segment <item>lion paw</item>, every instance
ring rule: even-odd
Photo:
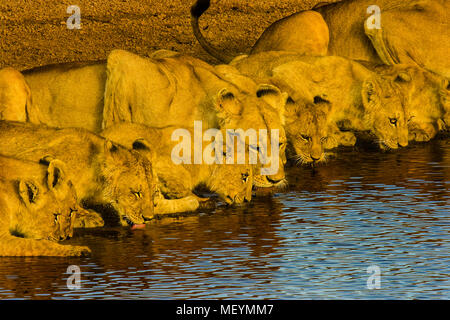
[[[198,209],[207,209],[205,210],[215,209],[216,207],[216,203],[213,199],[209,198],[197,198],[199,205]]]
[[[355,145],[357,140],[355,135],[351,132],[341,132],[339,136],[339,142],[338,140],[339,145],[351,147]]]
[[[423,130],[417,129],[415,130],[410,130],[408,134],[408,139],[411,141],[424,142],[428,142],[431,138],[428,133],[427,133]]]
[[[103,227],[104,225],[104,221],[102,217],[96,212],[92,210],[84,210],[84,212],[78,213],[75,220],[74,227],[75,228],[90,228]]]
[[[82,257],[86,257],[90,256],[92,252],[91,251],[87,246],[67,246],[69,247],[66,253],[66,256]]]

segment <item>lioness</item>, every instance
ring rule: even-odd
[[[446,126],[444,122],[446,111],[446,99],[450,94],[449,81],[420,67],[401,64],[397,64],[392,66],[382,65],[376,65],[369,63],[362,63],[368,68],[386,77],[390,77],[401,89],[406,99],[406,109],[408,121],[409,140],[422,142],[431,140],[440,130],[444,130]]]
[[[4,68],[0,70],[0,120],[6,120],[37,123],[40,123],[38,113],[30,112],[30,109],[32,105],[31,92],[22,74],[18,71],[12,68]]]
[[[179,164],[173,163],[181,156],[173,152],[179,142],[172,141],[172,135],[178,128],[173,126],[161,129],[148,127],[144,125],[123,122],[110,127],[104,130],[100,135],[120,144],[143,153],[151,162],[159,181],[159,187],[165,198],[174,199],[193,197],[197,200],[196,208],[205,200],[196,196],[193,192],[196,187],[203,185],[212,192],[217,193],[227,204],[240,203],[251,200],[252,192],[252,171],[250,165],[240,164],[226,164],[222,155],[223,149],[219,149],[220,155],[215,154],[215,148],[209,152],[212,157],[222,157],[222,164],[215,163],[207,164],[204,159],[198,164],[194,164],[192,159],[187,159],[190,164],[185,163]],[[190,128],[185,131],[190,134],[189,141],[184,141],[184,136],[182,143],[187,143],[186,148],[182,153],[189,152],[194,155],[194,130]],[[202,143],[201,155],[208,153],[206,143]],[[180,208],[179,212],[193,210],[190,203],[187,210]],[[154,208],[158,209],[157,202]]]
[[[65,162],[67,166],[67,175],[73,181],[80,203],[84,208],[93,209],[102,213],[103,218],[108,220],[112,223],[119,223],[123,225],[140,225],[144,223],[144,216],[153,217],[153,196],[155,192],[155,184],[152,177],[152,169],[149,161],[136,152],[128,150],[86,130],[78,128],[58,129],[18,122],[0,121],[0,153],[26,160],[37,161],[46,157],[59,159]],[[97,226],[98,217],[94,216],[88,219],[93,219],[92,223]],[[88,221],[84,225],[89,226],[92,222]]]
[[[78,206],[75,190],[67,176],[64,164],[58,160],[51,161],[48,166],[36,163],[0,156],[0,256],[80,256],[90,253],[89,248],[78,246],[65,246],[55,243],[72,236],[75,217],[82,209]]]
[[[225,65],[214,67],[198,59],[178,54],[166,55],[158,59],[147,59],[122,50],[113,50],[108,58],[107,69],[107,82],[105,90],[104,128],[120,121],[138,123],[153,127],[174,126],[191,128],[195,121],[202,121],[203,128],[255,130],[267,130],[270,138],[272,130],[279,131],[279,159],[270,159],[270,163],[279,162],[278,173],[263,175],[256,171],[253,184],[258,187],[284,186],[285,177],[284,173],[286,138],[283,126],[284,112],[287,96],[274,86],[265,84],[258,85],[249,78],[242,75],[235,68]],[[268,149],[272,148],[269,141]]]
[[[450,79],[450,62],[447,55],[450,50],[449,16],[450,8],[450,2],[445,0],[347,0],[326,5],[319,3],[313,10],[321,15],[329,30],[329,37],[328,54],[359,60],[388,64],[404,63],[417,65]],[[307,48],[310,42],[317,41],[314,46],[310,47],[310,51],[314,52],[315,46],[322,46],[325,42],[313,32],[305,33],[296,31],[309,30],[314,25],[324,29],[323,23],[309,11],[304,11],[292,15],[276,22],[265,31],[257,44],[266,51],[287,49],[301,53],[308,52]],[[213,56],[224,62],[230,62],[229,55],[214,48],[203,38],[198,27],[198,18],[209,6],[210,0],[198,0],[191,11],[194,33],[204,49]],[[288,39],[294,45],[274,43],[270,39]],[[377,16],[377,9],[374,5],[379,7],[381,15]],[[380,22],[379,27],[375,22]]]
[[[304,11],[277,21],[267,28],[251,49],[250,54],[268,51],[294,51],[304,55],[323,56],[327,54],[329,41],[329,32],[328,27],[322,16],[318,13],[313,11]],[[221,61],[227,63],[231,62],[233,58],[227,53],[212,46],[204,37],[199,26],[199,18],[210,7],[210,0],[197,0],[195,4],[191,7],[191,23],[194,34],[198,41],[207,52]]]
[[[236,58],[231,64],[244,74],[252,77],[257,81],[269,81],[290,94],[291,100],[304,100],[308,101],[321,100],[329,101],[332,107],[328,117],[328,122],[332,128],[337,125],[341,130],[364,131],[369,131],[376,137],[376,141],[382,149],[395,149],[399,146],[407,146],[408,142],[407,122],[405,118],[404,100],[399,87],[392,79],[379,76],[356,62],[344,58],[331,56],[319,57],[309,57],[290,52],[272,51]],[[337,138],[338,142],[344,140],[351,142],[355,140],[348,136]]]
[[[126,121],[143,124],[154,127],[173,125],[181,127],[192,127],[194,119],[202,121],[205,128],[267,129],[270,133],[271,129],[279,130],[280,147],[279,172],[272,175],[255,176],[254,182],[256,186],[274,186],[283,184],[285,178],[283,165],[284,161],[285,135],[282,126],[285,97],[278,89],[272,86],[258,86],[250,79],[242,75],[234,68],[227,66],[214,67],[198,59],[177,54],[167,55],[157,58],[143,58],[123,50],[114,50],[110,54],[106,63],[59,65],[32,70],[24,73],[33,93],[34,105],[40,108],[49,125],[59,127],[81,127],[96,132],[117,122]]]

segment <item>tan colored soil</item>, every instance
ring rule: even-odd
[[[0,0],[0,67],[11,66],[21,70],[54,63],[104,59],[112,49],[125,49],[143,55],[155,49],[170,49],[200,57],[209,62],[217,62],[204,52],[194,37],[191,30],[189,9],[195,0],[30,0]],[[207,38],[213,43],[223,49],[237,54],[247,52],[267,26],[279,19],[298,11],[310,8],[319,2],[335,2],[331,0],[211,0],[211,8],[202,16],[201,25]],[[66,12],[69,5],[78,5],[81,10],[81,30],[69,30],[65,24],[70,15]]]

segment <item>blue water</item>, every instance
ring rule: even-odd
[[[213,211],[154,221],[143,230],[132,231],[119,228],[80,230],[66,243],[89,245],[94,253],[90,258],[0,258],[0,298],[52,299],[143,299],[270,299],[450,299],[450,139],[413,146],[395,152],[351,151],[344,152],[315,169],[294,167],[288,168],[289,188],[271,196],[257,197],[247,207],[231,208],[220,206]],[[69,290],[66,283],[68,276],[67,267],[75,264],[81,268],[81,289]],[[367,282],[371,274],[366,272],[369,266],[378,266],[380,289],[369,289]]]

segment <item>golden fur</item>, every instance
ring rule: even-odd
[[[38,114],[31,113],[32,104],[31,91],[22,74],[17,70],[8,67],[0,70],[0,120],[6,120],[37,123],[40,123]]]
[[[194,120],[202,120],[205,127],[230,128],[279,129],[281,143],[285,137],[281,124],[285,102],[280,91],[275,88],[268,90],[266,85],[258,87],[249,79],[241,75],[233,68],[226,66],[213,67],[200,60],[167,51],[154,53],[153,57],[145,58],[120,50],[115,50],[109,55],[107,63],[71,64],[51,66],[24,72],[33,93],[34,107],[42,112],[45,124],[57,127],[80,127],[95,132],[100,132],[104,128],[116,122],[129,121],[156,127],[171,125],[183,127],[192,127]],[[285,182],[284,169],[281,164],[279,172],[271,177],[255,176],[255,183],[261,186],[281,185]],[[280,150],[280,157],[284,158],[284,152]]]
[[[180,207],[176,212],[192,211],[192,199],[197,199],[196,208],[206,199],[197,198],[193,192],[199,186],[205,187],[210,191],[218,194],[222,200],[229,204],[240,203],[251,200],[252,184],[252,171],[250,165],[230,164],[175,164],[172,159],[172,149],[179,143],[171,140],[171,135],[178,127],[166,127],[162,129],[148,127],[144,125],[123,122],[107,128],[101,135],[120,144],[143,153],[151,162],[158,178],[160,191],[165,198],[172,199],[184,199],[187,204],[187,208]],[[155,211],[158,211],[158,204],[155,199]],[[188,130],[193,138],[194,134],[192,129]],[[208,143],[203,142],[203,151]],[[177,203],[183,204],[183,200]],[[195,145],[192,140],[191,146]]]
[[[33,97],[33,103],[30,114],[40,114],[41,122],[49,126],[63,128],[72,127],[83,128],[95,132],[100,132],[103,113],[103,101],[104,89],[106,78],[106,67],[104,62],[97,63],[83,63],[52,65],[31,70],[24,72],[24,76],[31,90]]]
[[[450,79],[450,63],[448,57],[450,49],[450,35],[448,31],[450,27],[450,2],[446,0],[411,0],[405,1],[379,0],[375,1],[369,0],[360,0],[357,4],[379,4],[382,10],[381,19],[381,29],[368,29],[364,23],[365,32],[383,63],[391,65],[400,63],[418,66]],[[340,9],[333,12],[334,19],[339,15]],[[352,10],[355,5],[348,5],[348,10]]]
[[[317,162],[322,162],[326,160],[325,151],[326,143],[329,135],[327,122],[331,106],[329,102],[323,101],[317,103],[301,102],[291,100],[286,107],[286,123],[285,128],[289,146],[288,151],[289,158],[294,159],[297,163],[306,164]]]
[[[318,13],[313,11],[303,11],[277,21],[267,28],[257,41],[250,51],[251,54],[267,51],[294,51],[304,55],[323,56],[327,54],[329,39],[329,32],[328,27],[322,16]],[[195,36],[204,49],[213,56],[225,63],[229,63],[233,58],[230,54],[218,49],[214,47],[206,40],[201,31],[199,25],[199,19],[204,12],[209,8],[210,0],[198,0],[193,6],[191,10],[191,24]]]
[[[329,40],[329,32],[328,27],[322,16],[318,13],[313,11],[303,11],[292,15],[286,18],[277,21],[267,28],[251,49],[250,54],[268,51],[294,51],[302,55],[321,56],[327,55]]]
[[[46,157],[60,159],[66,163],[68,177],[73,181],[81,205],[86,208],[93,209],[101,213],[104,218],[123,225],[144,223],[144,217],[153,217],[153,196],[155,192],[155,183],[152,176],[152,169],[149,161],[136,152],[128,150],[92,133],[80,128],[58,129],[16,122],[0,121],[0,153],[26,160],[37,161]],[[85,226],[97,226],[99,221],[86,221]]]
[[[422,142],[427,141],[435,137],[438,132],[445,129],[444,119],[446,110],[446,99],[450,92],[448,85],[448,80],[419,67],[409,65],[399,64],[391,66],[383,65],[375,65],[368,63],[363,64],[370,69],[384,76],[390,78],[401,88],[402,92],[406,99],[406,110],[408,122],[409,140]]]
[[[428,70],[450,79],[450,62],[448,58],[450,35],[448,31],[450,27],[449,22],[450,2],[445,0],[347,0],[324,5],[320,3],[311,11],[303,11],[282,19],[274,23],[265,31],[274,39],[288,39],[289,43],[280,44],[276,42],[267,41],[263,47],[264,51],[289,50],[308,53],[308,43],[313,39],[317,38],[317,42],[312,45],[309,50],[314,52],[317,45],[326,44],[322,37],[314,37],[315,33],[310,31],[306,33],[301,31],[311,29],[311,20],[298,18],[304,16],[311,17],[318,13],[321,17],[316,18],[313,25],[325,30],[324,23],[329,28],[328,54],[345,57],[350,59],[369,61],[377,63],[393,64],[402,63],[418,65]],[[198,19],[209,6],[210,0],[198,0],[191,10],[191,20],[194,32],[199,42],[206,51],[221,61],[227,62],[231,60],[228,55],[215,48],[204,39],[198,27]],[[372,15],[367,13],[367,9],[373,5],[377,5],[381,10],[381,29],[371,29],[367,27],[366,20]]]
[[[67,176],[64,164],[58,160],[51,161],[48,166],[30,162],[0,156],[0,256],[80,256],[90,253],[89,247],[62,245],[55,243],[72,236],[74,223],[77,213],[83,210],[78,206],[75,190]]]
[[[278,87],[289,93],[292,101],[307,101],[311,102],[319,100],[329,101],[332,106],[328,118],[330,132],[335,132],[336,124],[341,130],[364,131],[370,131],[381,148],[395,149],[408,144],[408,137],[407,122],[405,118],[404,100],[399,87],[392,79],[379,76],[356,62],[344,58],[331,56],[321,57],[307,57],[293,53],[276,51],[278,52],[266,52],[236,59],[231,64],[244,74],[252,77],[257,81],[270,81]],[[337,138],[337,140],[348,144],[355,140],[347,132],[345,135]]]
[[[285,175],[284,171],[286,138],[283,126],[286,97],[277,87],[265,84],[257,85],[251,79],[240,74],[235,68],[225,65],[213,67],[200,60],[187,56],[164,53],[160,59],[144,58],[122,50],[115,50],[108,56],[107,69],[107,82],[105,91],[104,128],[121,121],[144,124],[151,127],[177,126],[181,128],[191,128],[196,120],[202,121],[203,128],[234,129],[267,129],[270,136],[271,129],[279,130],[280,147],[279,152],[279,169],[277,174],[265,177],[255,173],[254,182],[256,186],[264,187],[284,184]]]

